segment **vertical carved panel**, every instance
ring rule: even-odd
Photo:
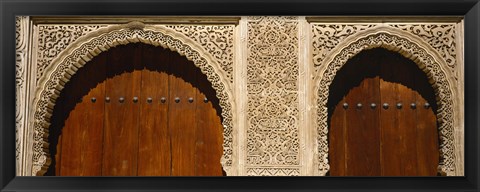
[[[97,30],[102,27],[106,27],[108,25],[97,25],[38,25],[38,33],[37,68],[37,74],[36,78],[37,82],[41,78],[43,74],[45,69],[50,65],[52,60],[60,54],[66,47],[79,38],[90,32]]]
[[[28,16],[20,16],[16,18],[16,96],[15,100],[16,112],[16,130],[15,128],[16,136],[16,149],[17,175],[21,175],[21,169],[23,165],[22,157],[23,153],[23,147],[24,145],[23,140],[25,131],[25,119],[26,113],[25,108],[26,100],[25,96],[26,90],[26,76],[27,60],[28,28]]]
[[[299,130],[298,76],[299,72],[298,61],[298,21],[296,17],[250,17],[247,25],[248,29],[247,52],[247,150],[246,163],[248,167],[259,167],[271,165],[288,165],[294,167],[299,165]],[[275,171],[271,170],[247,169],[247,175],[272,175],[281,169]],[[279,171],[283,173],[294,173],[299,171]]]

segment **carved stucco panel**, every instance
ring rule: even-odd
[[[378,26],[378,24],[312,24],[312,31],[313,35],[312,40],[312,45],[313,63],[316,68],[314,69],[319,70],[318,66],[322,64],[327,54],[341,42],[346,38],[358,32],[363,31],[370,28]]]
[[[429,79],[437,95],[437,102],[439,106],[437,113],[437,120],[439,124],[440,148],[440,155],[442,156],[438,168],[449,175],[453,175],[455,170],[454,125],[456,120],[454,117],[454,102],[451,87],[453,75],[446,70],[443,63],[439,62],[443,58],[433,53],[428,48],[429,44],[422,44],[422,41],[417,39],[414,41],[404,37],[412,34],[393,35],[392,30],[380,29],[372,30],[368,31],[361,34],[351,34],[355,37],[349,38],[348,43],[342,43],[332,50],[320,65],[315,66],[319,72],[315,82],[317,97],[317,122],[318,144],[319,160],[318,170],[320,175],[324,175],[329,170],[327,137],[328,133],[327,120],[328,112],[326,106],[329,94],[328,90],[331,83],[335,77],[336,72],[352,57],[363,50],[378,47],[383,47],[400,53],[406,57],[416,62],[420,69],[424,71]],[[323,34],[316,33],[312,36],[319,36]]]
[[[299,166],[299,118],[298,85],[299,66],[298,61],[298,18],[294,17],[248,17],[247,25],[248,29],[247,40],[247,145],[246,164],[248,168],[247,175],[274,175],[281,174],[296,175],[299,171],[285,171],[292,168],[262,168],[262,166],[282,165]]]
[[[38,99],[35,103],[34,123],[33,166],[32,175],[43,174],[49,165],[48,136],[49,121],[53,111],[54,104],[65,84],[76,73],[74,72],[80,68],[91,59],[100,53],[118,45],[139,42],[160,46],[177,52],[193,62],[205,74],[215,90],[222,109],[222,113],[224,129],[224,141],[223,145],[224,151],[221,162],[228,175],[232,164],[232,157],[233,153],[232,144],[233,140],[232,133],[233,125],[232,121],[233,117],[232,111],[233,106],[231,89],[228,78],[223,75],[222,68],[216,59],[200,45],[184,35],[171,29],[160,26],[144,26],[144,24],[137,22],[133,22],[129,24],[120,26],[111,26],[107,28],[97,30],[79,38],[70,46],[65,49],[56,50],[61,54],[51,61],[51,65],[46,67],[46,72],[39,81],[39,88],[36,95]]]
[[[225,76],[229,79],[229,83],[233,83],[233,61],[234,31],[235,25],[168,25],[165,27],[171,28],[185,35],[201,45],[218,61],[225,74]]]
[[[24,142],[26,122],[25,123],[26,115],[25,105],[27,101],[26,98],[26,79],[28,44],[28,33],[29,35],[28,26],[28,16],[18,16],[15,23],[16,25],[16,76],[16,88],[15,107],[16,127],[15,129],[16,137],[15,141],[16,145],[15,149],[17,175],[20,174],[20,170],[22,167],[24,153],[23,149],[25,144]]]
[[[59,54],[59,53],[67,48],[67,46],[74,42],[79,38],[93,31],[100,29],[108,26],[106,25],[63,25],[40,24],[38,27],[38,33],[37,66],[37,75],[36,77],[37,83],[43,74],[45,69],[51,64],[52,60],[56,58]]]
[[[456,33],[456,24],[452,23],[447,23],[443,24],[389,24],[389,26],[408,32],[417,36],[423,39],[435,49],[442,57],[450,69],[455,75],[456,80],[458,79],[457,68],[456,49],[456,45],[457,41],[455,37]]]

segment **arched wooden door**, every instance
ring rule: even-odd
[[[435,114],[437,107],[435,103],[435,94],[426,76],[417,66],[414,62],[396,53],[380,48],[363,51],[348,61],[337,74],[331,86],[328,104],[329,110],[329,153],[330,175],[336,176],[436,176],[439,159],[438,133]]]
[[[50,149],[55,158],[48,174],[67,176],[159,176],[198,175],[221,176],[223,172],[220,162],[223,141],[220,110],[215,93],[207,79],[194,64],[175,52],[158,47],[142,44],[130,44],[113,48],[97,56],[78,71],[66,85],[57,101],[52,118],[51,133],[50,141],[53,145]]]

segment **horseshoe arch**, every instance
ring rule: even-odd
[[[47,68],[45,73],[39,81],[38,87],[35,93],[34,107],[33,138],[32,175],[43,175],[47,170],[51,162],[48,148],[49,144],[48,137],[50,122],[56,100],[59,96],[64,86],[76,72],[80,68],[97,55],[115,46],[139,42],[169,49],[178,53],[194,63],[207,77],[215,91],[222,111],[223,125],[224,129],[223,134],[223,154],[221,160],[222,167],[228,175],[234,174],[233,165],[233,113],[235,105],[232,98],[233,94],[227,77],[218,63],[211,54],[200,45],[184,35],[169,28],[161,26],[152,26],[146,25],[140,22],[132,22],[127,24],[112,26],[94,31],[78,39],[59,54],[57,58],[53,60],[51,65]]]
[[[455,112],[456,103],[454,98],[457,93],[452,88],[454,76],[450,71],[445,69],[447,65],[441,56],[427,43],[421,39],[409,33],[396,29],[388,27],[378,27],[359,32],[346,38],[333,49],[322,62],[319,73],[314,80],[314,86],[315,100],[317,108],[316,113],[316,120],[318,155],[318,175],[324,175],[329,171],[328,154],[328,145],[327,138],[328,132],[327,119],[328,115],[327,104],[329,93],[329,88],[338,70],[351,58],[363,50],[381,47],[401,54],[405,57],[414,61],[421,70],[424,71],[437,96],[436,100],[439,107],[437,113],[438,131],[440,139],[440,159],[438,170],[449,175],[455,175],[456,170],[454,127],[458,116]]]

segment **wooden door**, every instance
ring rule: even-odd
[[[331,86],[328,104],[329,110],[329,151],[330,175],[336,176],[436,176],[439,157],[438,135],[435,112],[436,108],[434,91],[424,73],[411,61],[396,53],[381,48],[364,51],[352,58],[345,65],[337,74]]]
[[[50,149],[55,158],[47,175],[83,176],[138,176],[199,175],[220,176],[224,174],[219,161],[223,151],[222,144],[223,140],[220,111],[215,92],[203,73],[184,57],[174,52],[162,48],[141,44],[130,44],[116,47],[96,57],[77,72],[66,85],[57,101],[52,118],[50,142],[54,145]]]

